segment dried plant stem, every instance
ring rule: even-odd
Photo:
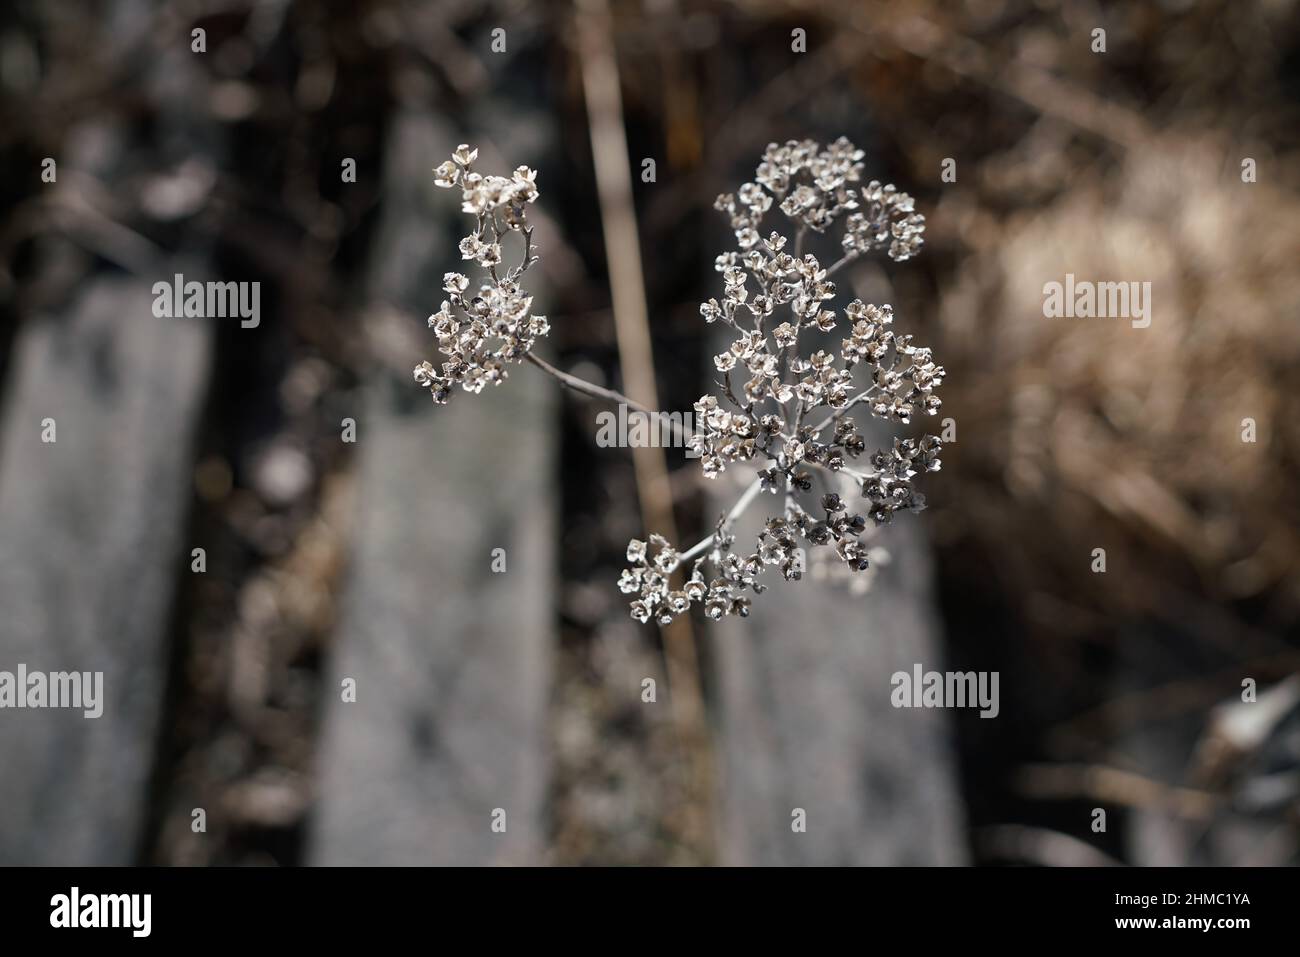
[[[651,409],[614,390],[599,386],[560,370],[530,352],[525,356],[526,360],[553,377],[566,387],[582,394],[620,404],[625,404],[628,408],[659,419],[670,429],[674,440],[684,446],[688,437],[682,424],[665,413]]]
[[[822,420],[817,426],[813,427],[812,434],[815,437],[819,436],[826,426],[838,421],[855,406],[869,397],[873,392],[877,391],[878,386],[872,385],[854,397],[841,408]]]
[[[761,488],[761,480],[755,479],[733,506],[723,521],[722,526],[724,530],[728,529],[740,516],[758,495]],[[683,563],[692,559],[705,552],[714,541],[715,535],[711,534],[683,553],[680,557]]]
[[[578,0],[579,54],[609,273],[620,362],[627,391],[652,409],[658,406],[642,268],[611,15],[607,0]],[[685,841],[696,846],[705,857],[712,857],[713,831],[710,812],[713,804],[712,762],[693,631],[689,618],[683,615],[662,629],[673,712],[681,741],[689,757],[693,792],[680,824]],[[643,445],[632,450],[644,525],[676,540],[670,483],[662,449]]]
[[[847,253],[826,269],[826,277],[829,278],[839,271],[843,267],[857,258],[859,254],[854,252]]]

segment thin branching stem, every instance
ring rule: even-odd
[[[525,357],[527,361],[558,380],[565,386],[582,394],[627,406],[628,408],[659,419],[668,426],[675,442],[686,446],[688,438],[682,424],[667,413],[653,410],[614,390],[601,387],[558,369],[530,351]]]
[[[726,532],[730,527],[743,513],[757,496],[761,489],[761,480],[756,478],[751,483],[726,516],[721,524],[719,532]],[[680,555],[681,562],[688,561],[704,552],[717,538],[718,532],[714,532]]]
[[[880,387],[876,385],[872,385],[853,398],[840,409],[828,416],[812,429],[812,437],[817,438],[827,425],[837,422],[856,405],[863,401]]]
[[[826,269],[826,279],[833,275],[860,255],[858,251],[853,251],[846,254]]]

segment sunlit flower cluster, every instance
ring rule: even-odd
[[[714,357],[720,391],[702,396],[695,405],[697,429],[689,440],[708,479],[748,462],[758,465],[753,492],[785,495],[782,515],[768,518],[751,554],[736,553],[730,528],[740,509],[722,520],[711,537],[682,554],[656,535],[653,559],[642,542],[632,542],[620,587],[634,598],[631,614],[639,620],[666,622],[698,602],[708,618],[749,614],[747,591],[762,592],[759,576],[767,566],[778,566],[787,581],[803,577],[806,546],[822,547],[850,572],[865,572],[880,550],[864,541],[865,529],[889,523],[896,511],[920,511],[926,502],[913,483],[918,474],[940,469],[938,437],[896,438],[891,448],[866,453],[866,442],[850,412],[861,407],[877,418],[902,423],[939,411],[944,368],[934,363],[930,350],[895,332],[893,307],[852,300],[838,313],[831,305],[837,289],[830,276],[863,253],[879,249],[899,262],[913,256],[921,245],[925,222],[908,195],[874,181],[860,187],[863,153],[843,138],[824,148],[811,141],[769,145],[753,181],[717,199],[716,208],[728,214],[738,248],[716,258],[724,292],[699,307],[705,322],[727,325],[736,335],[727,349]],[[825,233],[840,221],[842,257],[828,268],[802,247],[811,234]],[[840,349],[799,348],[801,336],[838,331]],[[791,221],[794,239],[762,225],[774,205]],[[861,515],[834,490],[842,477],[850,478],[863,503]],[[674,589],[671,572],[687,559],[694,559],[688,588]],[[800,501],[821,483],[823,494],[812,515]]]
[[[522,361],[538,339],[550,331],[546,317],[531,313],[532,297],[523,291],[518,280],[536,259],[525,208],[537,199],[536,172],[520,165],[510,177],[483,175],[472,169],[479,151],[463,144],[433,172],[436,186],[462,189],[462,211],[475,217],[474,229],[458,243],[462,259],[476,263],[486,274],[473,291],[470,278],[458,272],[445,273],[443,289],[447,297],[427,322],[438,338],[439,351],[446,357],[439,367],[426,360],[413,370],[416,384],[428,388],[436,402],[445,405],[458,383],[465,391],[477,394],[488,384],[497,385],[507,377],[508,363]],[[521,236],[522,256],[518,264],[503,272],[502,240],[513,232]]]
[[[874,180],[861,187],[864,152],[842,137],[824,148],[810,140],[769,145],[756,171],[755,181],[741,186],[736,193],[719,196],[715,207],[729,214],[740,250],[747,251],[760,243],[760,222],[774,203],[798,227],[824,233],[838,218],[847,213],[846,229],[841,244],[846,253],[858,254],[884,249],[892,260],[903,261],[916,254],[923,242],[924,217],[914,212],[914,200],[907,194]]]
[[[908,195],[874,181],[862,185],[863,152],[842,138],[824,148],[812,141],[770,144],[752,180],[714,204],[729,216],[737,248],[716,257],[723,292],[699,306],[705,322],[725,325],[735,336],[714,359],[718,389],[695,402],[696,430],[687,437],[708,480],[739,468],[754,468],[749,487],[705,539],[683,552],[657,533],[629,543],[619,584],[637,621],[667,624],[696,605],[709,620],[748,615],[766,569],[776,568],[787,582],[813,576],[868,582],[883,554],[871,535],[901,511],[920,511],[926,503],[914,480],[940,468],[938,437],[896,437],[890,447],[869,452],[853,413],[860,408],[877,418],[903,424],[938,413],[944,372],[927,349],[895,331],[892,307],[853,300],[837,311],[835,273],[865,253],[880,250],[896,261],[909,259],[923,243],[924,221]],[[473,167],[478,151],[462,144],[434,173],[437,186],[461,189],[462,211],[474,218],[474,228],[458,244],[463,261],[475,263],[483,274],[477,283],[458,271],[444,274],[442,306],[428,318],[444,361],[416,366],[414,379],[445,404],[457,385],[473,394],[505,380],[509,364],[526,360],[571,388],[606,400],[627,398],[559,371],[529,351],[550,329],[519,280],[536,259],[526,209],[538,196],[533,170],[520,166],[510,177],[479,174]],[[767,516],[751,552],[737,551],[734,525],[747,506],[765,494],[784,497],[780,514]],[[805,244],[836,229],[839,258],[827,266]],[[513,232],[519,235],[523,252],[517,264],[504,270],[502,241]],[[763,225],[773,206],[788,220],[790,235]]]

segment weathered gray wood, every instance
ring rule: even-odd
[[[755,598],[752,617],[715,625],[719,694],[721,789],[719,824],[722,862],[737,865],[914,865],[965,863],[966,845],[955,779],[955,757],[944,711],[892,708],[890,675],[920,662],[927,670],[942,670],[928,550],[918,518],[906,514],[885,530],[879,542],[892,554],[867,595],[853,596],[841,586],[807,580],[787,584],[773,571],[769,591]],[[795,807],[807,811],[807,832],[795,833],[791,826]],[[750,516],[737,541],[753,541],[758,516]],[[750,510],[765,515],[780,502],[764,496]]]
[[[319,757],[319,793],[310,856],[318,864],[451,865],[538,862],[544,845],[545,735],[552,648],[556,493],[552,482],[556,388],[530,368],[513,368],[509,381],[476,397],[459,391],[447,407],[438,407],[411,380],[410,370],[420,359],[436,357],[436,345],[420,318],[414,348],[374,374],[358,415],[359,511],[339,637],[330,679],[324,739]],[[458,196],[431,189],[431,170],[457,143],[423,117],[408,115],[395,124],[384,196],[386,213],[374,254],[373,293],[420,317],[437,308],[442,273],[460,263],[446,223],[459,210]],[[357,702],[343,703],[339,689],[345,677],[357,680]],[[505,549],[506,572],[492,572],[492,550]],[[506,833],[491,831],[496,808],[506,811]]]
[[[166,627],[177,576],[188,571],[188,546],[182,539],[188,502],[191,443],[206,386],[211,338],[210,320],[155,318],[148,281],[100,277],[86,282],[63,316],[38,317],[23,327],[13,350],[0,439],[0,670],[103,671],[103,716],[86,720],[81,711],[0,709],[0,864],[122,865],[134,862],[166,673]],[[54,419],[56,442],[42,443],[43,419]]]
[[[1113,701],[1137,703],[1130,711],[1117,711],[1107,730],[1107,748],[1098,754],[1097,763],[1135,771],[1148,781],[1158,799],[1138,796],[1123,803],[1094,794],[1093,803],[1107,810],[1111,828],[1121,828],[1126,861],[1138,866],[1288,866],[1300,855],[1287,820],[1294,804],[1295,782],[1290,770],[1300,723],[1300,675],[1276,682],[1274,669],[1262,673],[1243,663],[1220,670],[1204,645],[1205,637],[1189,627],[1134,625],[1121,629]],[[1241,678],[1256,678],[1256,700],[1242,701]],[[1201,807],[1179,793],[1200,796]]]

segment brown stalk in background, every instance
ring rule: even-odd
[[[650,409],[659,409],[632,184],[613,32],[607,0],[578,0],[578,47],[604,237],[619,358],[627,396]],[[711,857],[712,763],[692,624],[684,615],[662,629],[673,716],[681,744],[690,759],[690,800],[677,824],[684,840],[706,857]],[[656,530],[672,541],[679,541],[672,509],[672,493],[663,449],[646,445],[632,448],[643,527]]]

